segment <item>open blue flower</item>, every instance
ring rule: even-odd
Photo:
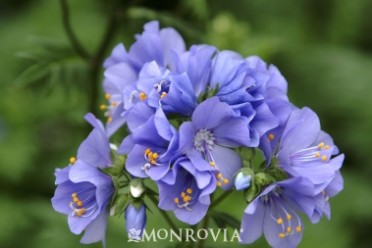
[[[254,242],[264,234],[266,239],[270,245],[275,248],[292,248],[297,247],[302,238],[303,226],[299,213],[303,212],[309,216],[313,213],[315,204],[312,196],[314,191],[312,183],[305,179],[300,177],[289,179],[275,183],[269,186],[253,201],[246,208],[243,216],[241,228],[241,236],[242,243],[249,244]]]
[[[183,123],[180,128],[179,132],[180,138],[180,151],[186,154],[191,160],[197,170],[204,171],[215,171],[218,179],[218,184],[227,189],[233,187],[233,177],[242,166],[242,161],[238,154],[230,148],[242,146],[247,146],[251,145],[250,134],[248,127],[249,120],[245,117],[237,116],[233,109],[228,104],[221,102],[217,97],[213,97],[201,103],[195,110],[192,115],[192,121]]]
[[[315,186],[315,194],[320,193],[329,183],[329,182],[341,168],[344,158],[343,154],[334,157],[338,152],[338,148],[335,146],[331,137],[320,129],[320,124],[319,119],[315,113],[308,108],[292,110],[282,134],[272,133],[268,134],[268,138],[274,138],[277,134],[279,141],[276,155],[278,158],[278,165],[293,177],[304,177],[310,180]]]
[[[107,110],[106,115],[108,118],[107,129],[109,136],[115,132],[128,120],[127,113],[137,103],[147,99],[147,93],[138,90],[137,84],[140,72],[147,63],[154,62],[158,64],[161,68],[166,68],[173,64],[172,59],[176,55],[185,51],[185,45],[183,40],[177,31],[171,28],[167,28],[159,29],[159,23],[156,21],[145,24],[143,33],[136,36],[136,42],[130,48],[128,52],[122,44],[118,44],[113,50],[111,56],[105,60],[104,64],[105,70],[104,74],[105,76],[104,83],[105,97],[109,102],[108,106],[102,104],[101,108]]]
[[[156,108],[160,107],[167,113],[173,113],[186,116],[190,116],[197,104],[197,100],[190,80],[187,74],[185,73],[180,74],[172,73],[167,69],[160,67],[155,61],[145,65],[141,71],[138,84],[138,91],[142,92],[148,96],[147,102],[150,107]]]
[[[195,169],[195,167],[187,158],[183,157],[176,161],[171,171],[161,180],[157,182],[159,190],[159,208],[169,211],[173,211],[178,219],[189,224],[194,225],[203,219],[210,205],[210,194],[213,193],[216,188],[216,179],[213,173],[206,171],[199,171]]]
[[[84,234],[81,240],[82,243],[91,243],[100,241],[104,242],[108,215],[108,208],[114,188],[111,178],[100,171],[99,168],[105,168],[111,165],[110,153],[110,149],[107,136],[101,123],[95,119],[93,115],[89,114],[85,117],[94,127],[94,129],[80,146],[78,152],[78,160],[72,165],[63,169],[57,169],[55,174],[57,187],[52,202],[53,207],[56,211],[67,215],[70,229],[74,234],[79,234],[84,231]]]
[[[171,162],[177,158],[178,140],[178,134],[175,128],[170,124],[161,108],[159,108],[156,113],[147,120],[147,122],[140,126],[129,136],[125,139],[119,148],[118,152],[122,154],[128,154],[128,157],[126,161],[126,168],[130,174],[136,177],[140,177],[142,178],[149,177],[154,180],[159,180],[169,171]]]

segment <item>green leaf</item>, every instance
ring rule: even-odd
[[[15,54],[20,59],[21,69],[21,73],[16,78],[13,83],[13,87],[18,88],[34,85],[40,86],[45,89],[50,90],[54,89],[58,85],[67,92],[72,87],[83,85],[85,84],[82,83],[87,81],[87,66],[75,53],[68,44],[62,43],[56,40],[41,38],[34,38],[32,42],[36,46],[31,50],[21,51]]]

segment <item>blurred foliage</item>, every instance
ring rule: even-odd
[[[111,3],[125,10],[103,56],[108,56],[112,47],[118,42],[123,42],[128,48],[133,40],[133,34],[141,31],[144,21],[159,19],[162,25],[176,27],[184,36],[189,45],[200,42],[210,43],[221,49],[235,50],[246,56],[256,54],[277,66],[288,80],[290,98],[300,106],[309,106],[319,113],[323,128],[333,136],[341,151],[346,154],[346,162],[342,171],[345,179],[345,190],[332,201],[332,218],[330,222],[323,220],[317,225],[306,224],[303,241],[299,247],[371,247],[372,211],[371,184],[372,166],[368,160],[372,143],[372,83],[372,19],[370,13],[372,9],[372,0],[312,0],[294,1],[290,0],[230,1],[217,0],[135,1],[69,0],[71,23],[78,39],[91,55],[96,49],[104,34]],[[54,188],[53,168],[65,166],[69,157],[75,154],[78,146],[86,134],[86,126],[82,117],[90,108],[88,87],[90,83],[89,64],[75,54],[63,29],[59,1],[35,0],[2,0],[0,4],[0,69],[0,229],[0,247],[23,247],[27,248],[50,247],[85,247],[79,244],[79,238],[69,232],[65,217],[54,212],[50,203]],[[108,236],[108,247],[132,247],[137,245],[126,242],[123,218],[115,218],[110,221]],[[228,214],[240,219],[244,209],[243,196],[235,192],[214,211],[228,210]],[[168,227],[152,203],[148,203],[153,213],[149,213],[148,228]],[[155,244],[141,243],[141,247],[171,247],[175,244],[160,242]],[[266,247],[266,242],[262,239],[249,247]],[[226,247],[224,243],[207,242],[207,246]],[[98,81],[102,80],[102,70],[97,71]],[[224,215],[216,219],[220,226]],[[232,248],[241,246],[229,244]],[[97,244],[89,247],[101,247]]]

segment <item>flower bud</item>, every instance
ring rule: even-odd
[[[126,208],[125,212],[126,230],[127,230],[129,239],[134,240],[140,240],[142,236],[146,223],[147,220],[146,215],[146,208],[144,204],[138,206],[135,204],[131,204]]]
[[[249,187],[250,185],[251,180],[252,176],[248,174],[248,173],[243,170],[241,170],[237,175],[235,178],[235,188],[238,190],[243,190]]]
[[[130,182],[130,193],[134,198],[138,198],[142,195],[145,190],[145,188],[141,180],[139,179],[135,179]]]

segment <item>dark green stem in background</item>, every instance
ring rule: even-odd
[[[62,12],[63,26],[72,46],[78,55],[88,63],[88,72],[87,93],[89,101],[89,111],[96,115],[98,111],[97,110],[99,95],[99,90],[100,86],[99,82],[99,73],[107,50],[116,32],[117,28],[118,21],[122,13],[120,8],[116,9],[113,3],[110,10],[110,14],[103,37],[96,51],[91,57],[78,40],[72,29],[69,18],[70,18],[68,6],[66,0],[60,0]]]
[[[214,208],[220,203],[226,199],[230,194],[233,191],[229,190],[231,191],[226,191],[213,202],[209,208],[209,210],[213,209]]]
[[[158,209],[160,213],[169,225],[174,231],[177,231],[178,229],[177,227],[172,220],[168,214],[168,213],[160,209]],[[155,196],[151,194],[147,194],[147,195],[152,202],[157,206],[157,203],[158,201]]]
[[[209,222],[209,216],[208,214],[204,217],[201,227],[201,229],[205,229],[208,228]],[[198,243],[198,247],[197,245],[198,248],[203,248],[205,244],[205,239],[200,239]]]
[[[68,6],[66,0],[60,0],[61,7],[62,11],[62,19],[64,28],[67,35],[76,53],[82,58],[87,61],[90,59],[90,55],[88,53],[82,46],[75,35],[72,29],[70,21],[70,15]]]

